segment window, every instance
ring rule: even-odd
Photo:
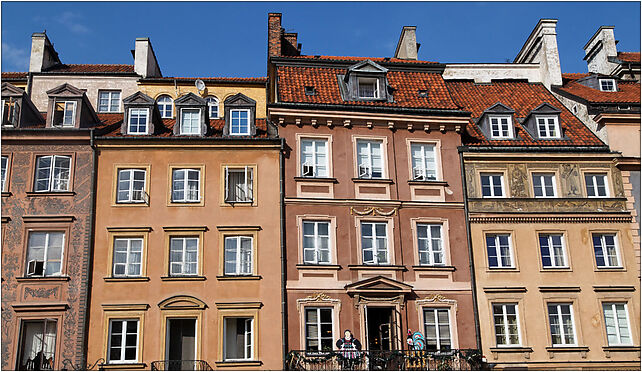
[[[361,238],[363,263],[366,264],[382,265],[389,264],[387,241],[387,223],[361,222]]]
[[[595,254],[596,264],[598,268],[618,268],[622,266],[621,264],[618,250],[616,246],[616,239],[615,234],[593,234],[592,237],[594,250]]]
[[[539,241],[542,263],[543,268],[559,268],[568,267],[568,263],[566,261],[565,249],[562,240],[562,234],[539,234]]]
[[[412,179],[424,181],[427,180],[437,180],[436,165],[435,145],[429,144],[423,144],[413,143],[411,146],[412,168]]]
[[[187,275],[197,275],[198,271],[198,246],[199,242],[197,237],[174,237],[170,239],[170,275],[176,276]]]
[[[311,96],[316,94],[316,90],[315,90],[314,86],[306,86],[305,85],[304,90],[306,96]]]
[[[612,92],[616,91],[615,80],[613,79],[601,79],[599,80],[600,86],[600,90],[603,91]]]
[[[442,235],[442,225],[438,224],[417,224],[417,232],[419,260],[419,265],[445,265],[444,258]]]
[[[607,178],[606,174],[600,173],[585,173],[585,179],[588,197],[608,197],[608,191]]]
[[[2,125],[8,127],[12,127],[17,126],[18,121],[20,112],[20,105],[17,99],[11,98],[7,100],[2,100]]]
[[[252,257],[253,243],[253,237],[249,236],[225,236],[224,259],[224,275],[252,275],[253,267]]]
[[[98,112],[118,112],[120,109],[120,91],[99,91],[99,99]]]
[[[328,168],[328,141],[325,139],[301,139],[301,175],[304,177],[329,177]]]
[[[452,345],[451,340],[450,328],[449,309],[439,308],[426,308],[424,311],[424,327],[426,338],[426,351],[449,351]]]
[[[73,127],[75,125],[76,101],[61,101],[59,102],[55,102],[53,124],[53,126],[69,127]]]
[[[243,110],[230,110],[231,118],[231,124],[230,135],[250,135],[250,110],[245,109]]]
[[[226,180],[225,197],[225,201],[229,203],[244,202],[253,202],[253,169],[247,166],[242,168],[234,168],[226,167],[226,171],[225,176]]]
[[[332,308],[315,308],[305,307],[305,314],[306,351],[332,351],[334,346]]]
[[[495,139],[504,138],[513,138],[512,120],[510,116],[490,116],[491,138]]]
[[[377,78],[358,78],[358,92],[359,98],[379,98],[378,82]]]
[[[329,235],[330,223],[322,221],[303,221],[303,258],[305,263],[314,264],[329,264],[331,260],[330,258]]]
[[[521,344],[520,340],[519,327],[517,308],[517,304],[492,304],[493,316],[497,346],[517,346]]]
[[[17,366],[16,370],[56,370],[55,362],[58,360],[55,358],[57,321],[53,319],[45,319],[43,320],[34,320],[22,321],[21,328],[20,354],[18,358]]]
[[[60,276],[62,273],[62,266],[65,234],[62,232],[50,232],[30,231],[28,238],[27,267],[26,272],[27,276]]]
[[[69,191],[69,186],[70,174],[71,156],[49,155],[51,156],[38,156],[36,160],[37,167],[36,171],[35,192],[52,192]]]
[[[142,169],[119,169],[118,175],[117,203],[142,203],[146,201],[147,197],[145,190],[146,178],[146,170]]]
[[[218,111],[219,113],[219,102],[217,98],[212,96],[209,96],[205,99],[207,104],[209,112],[209,118],[212,119],[217,119],[219,116]]]
[[[200,202],[200,170],[196,169],[173,169],[172,174],[172,194],[171,198],[172,202],[189,203]]]
[[[109,340],[107,362],[110,363],[129,363],[138,361],[138,357],[139,319],[111,319],[109,322]]]
[[[553,346],[561,346],[576,345],[574,325],[574,321],[572,311],[572,304],[567,304],[564,303],[560,304],[548,304],[548,308],[550,328]]]
[[[503,188],[503,174],[487,174],[481,173],[481,179],[482,197],[504,197]]]
[[[537,173],[532,175],[533,183],[534,197],[555,197],[556,195],[555,178],[554,174]]]
[[[0,189],[2,192],[6,191],[6,185],[8,170],[8,156],[2,156],[1,159],[1,169],[0,180],[1,184],[0,185]]]
[[[632,341],[629,324],[628,315],[625,303],[603,303],[603,307],[608,344],[609,346],[626,345],[631,345]]]
[[[145,108],[133,108],[129,110],[128,134],[147,134],[148,122],[148,116],[149,110]]]
[[[560,138],[560,131],[558,125],[558,120],[557,116],[545,116],[547,117],[537,116],[537,122],[538,134],[539,138]]]
[[[253,342],[253,318],[249,317],[224,317],[224,361],[245,360],[249,360],[253,359],[253,351],[254,347]]]
[[[382,141],[362,140],[358,140],[357,143],[358,171],[358,178],[383,178],[383,150]]]
[[[510,243],[510,234],[488,234],[486,237],[486,242],[489,264],[489,268],[514,268]]]
[[[173,108],[173,101],[171,97],[166,95],[161,95],[157,100],[157,105],[159,109],[161,117],[162,118],[172,118]]]
[[[114,241],[113,264],[113,277],[131,277],[142,276],[142,254],[143,238],[115,238]]]
[[[195,134],[200,134],[201,130],[200,119],[200,109],[181,109],[181,121],[180,134],[186,135]]]

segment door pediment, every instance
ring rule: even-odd
[[[347,293],[410,293],[412,290],[412,286],[383,276],[375,276],[377,277],[368,278],[345,286]]]

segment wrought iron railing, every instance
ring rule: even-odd
[[[286,369],[296,371],[313,371],[346,370],[350,371],[371,370],[412,370],[433,371],[456,370],[484,370],[489,368],[482,361],[482,355],[480,351],[475,349],[461,349],[442,352],[436,352],[405,350],[382,351],[376,350],[365,350],[357,352],[329,351],[311,351],[293,350],[286,356]]]
[[[213,370],[207,362],[203,360],[164,360],[160,361],[155,361],[151,362],[151,371],[177,371],[181,370],[194,371],[211,371]]]

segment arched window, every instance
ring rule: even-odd
[[[167,95],[163,95],[159,97],[158,96],[157,102],[158,106],[161,116],[161,118],[170,118],[172,117],[173,107],[173,101],[171,97]]]
[[[218,109],[219,111],[219,102],[217,98],[212,96],[209,96],[205,98],[209,109],[209,118],[211,119],[215,119],[219,118]]]

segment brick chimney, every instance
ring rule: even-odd
[[[404,26],[401,33],[396,49],[394,57],[396,58],[410,60],[418,60],[418,50],[420,46],[416,41],[416,26]]]
[[[45,32],[41,33],[32,33],[32,42],[29,67],[29,72],[41,72],[54,65],[61,64],[59,57],[52,44],[48,38]]]
[[[281,25],[282,13],[268,13],[268,57],[278,56],[282,56],[281,43],[281,37],[282,29]]]
[[[134,57],[134,69],[136,73],[144,78],[151,77],[161,77],[162,74],[152,47],[150,39],[145,37],[146,38],[136,38],[135,43],[135,50],[133,51]]]
[[[281,46],[283,56],[284,55],[291,56],[295,56],[300,55],[301,44],[297,44],[298,33],[285,33],[285,31],[282,35]]]
[[[614,26],[601,26],[583,48],[586,55],[584,58],[587,62],[589,72],[610,75],[618,65],[618,64],[609,61],[609,57],[617,57],[617,51],[616,42],[614,35]]]
[[[556,29],[557,19],[540,19],[536,26],[524,44],[513,63],[535,63],[539,64],[542,83],[550,88],[551,85],[562,85],[561,69],[556,36]]]

